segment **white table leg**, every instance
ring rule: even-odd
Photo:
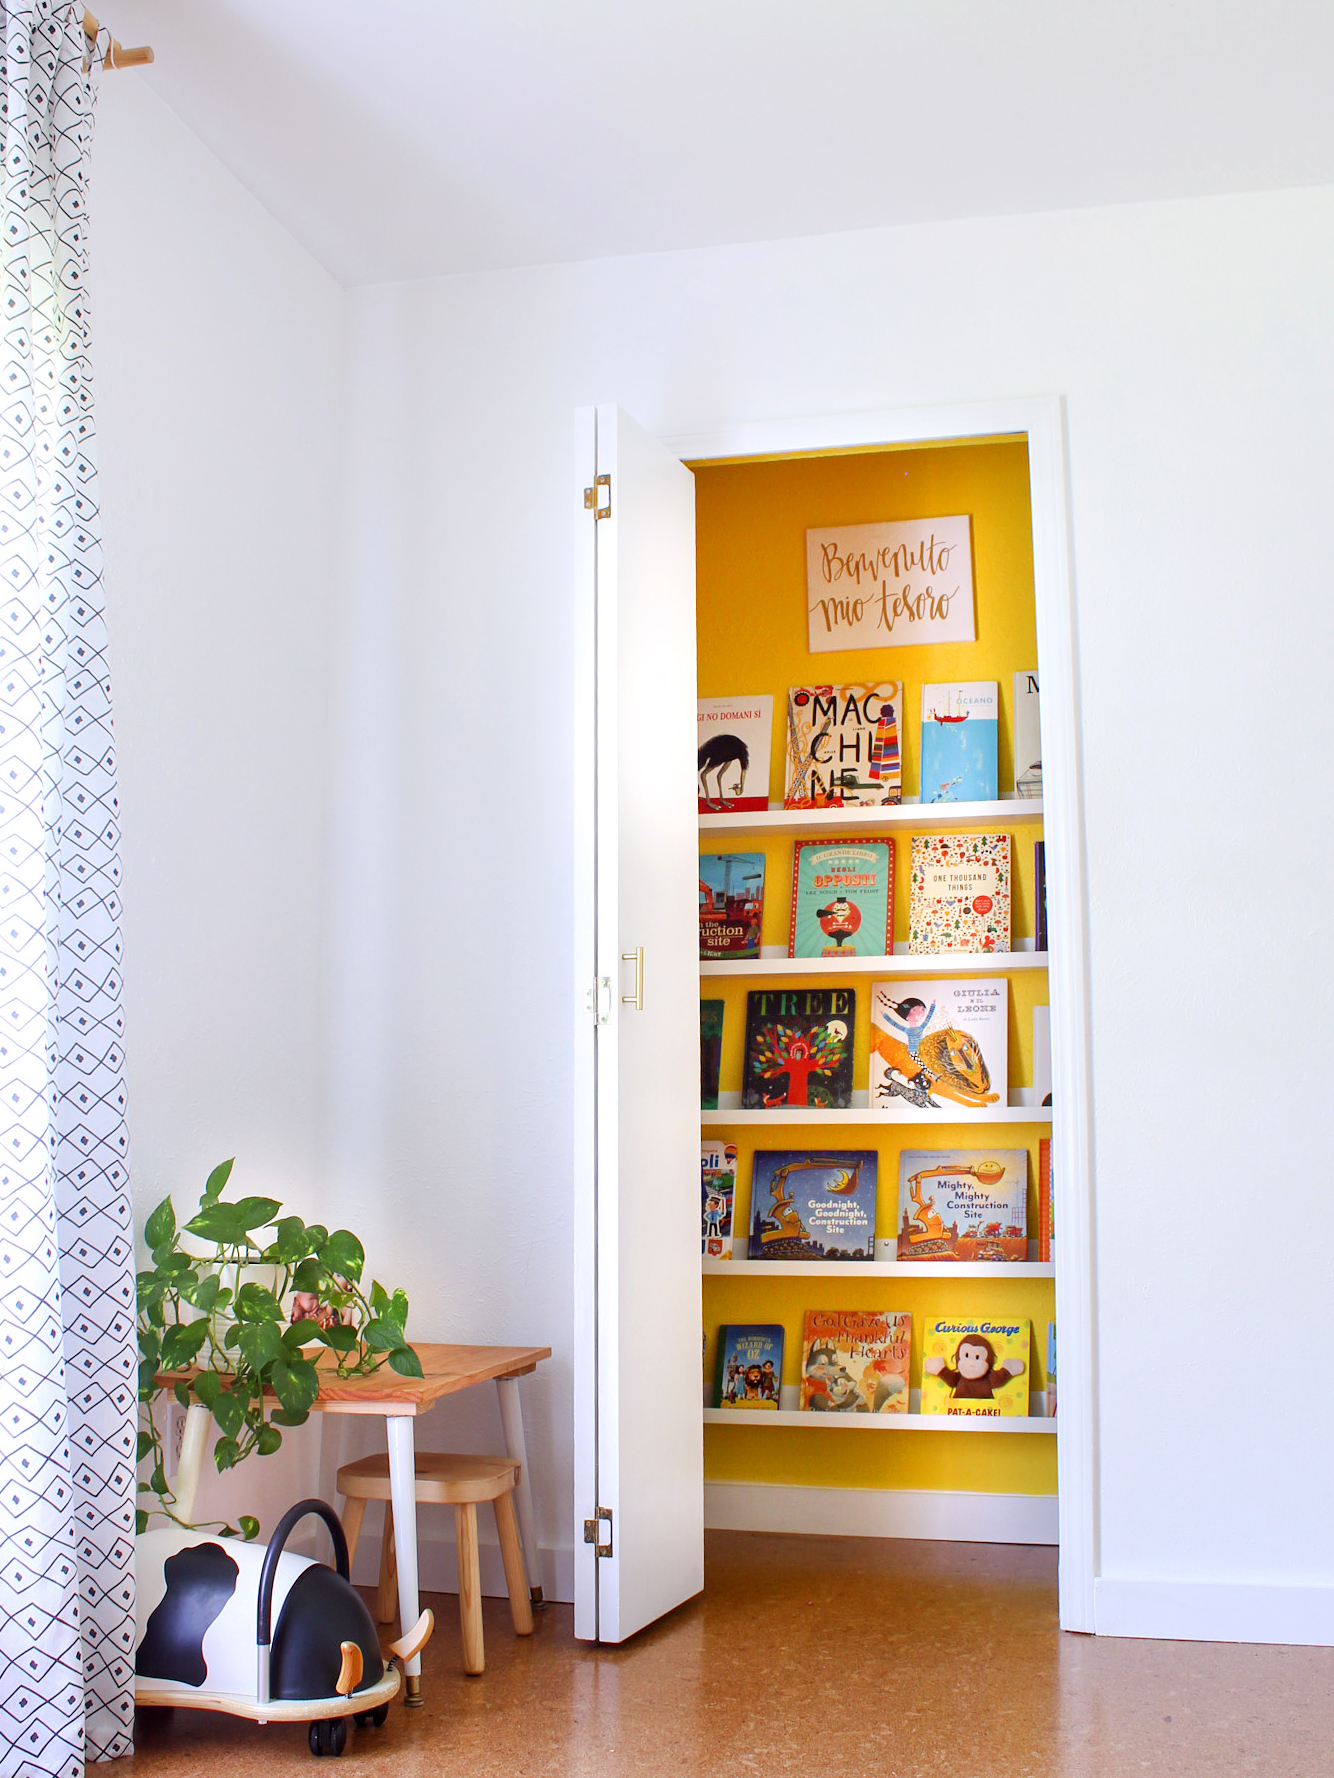
[[[541,1607],[544,1601],[534,1521],[530,1474],[527,1457],[517,1377],[498,1378],[496,1383],[507,1455],[521,1463],[520,1479],[516,1490],[519,1525],[532,1603]]]
[[[397,1566],[400,1624],[400,1635],[407,1635],[419,1618],[417,1529],[415,1487],[415,1449],[413,1416],[400,1414],[386,1416],[387,1438]],[[418,1653],[405,1662],[406,1704],[421,1705],[421,1657]]]
[[[180,1458],[173,1481],[174,1509],[176,1517],[187,1523],[191,1522],[206,1449],[211,1418],[210,1409],[192,1400],[186,1411]]]

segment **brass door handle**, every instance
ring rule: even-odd
[[[635,951],[622,953],[622,960],[635,963],[635,983],[633,994],[622,994],[622,1003],[633,1006],[638,1011],[643,1011],[643,970],[644,952],[641,945]]]

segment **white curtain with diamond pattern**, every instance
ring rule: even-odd
[[[101,48],[89,55],[79,7],[60,0],[3,0],[0,233],[0,1092],[6,1113],[0,1159],[0,1774],[78,1776],[85,1763],[130,1752],[133,1705],[135,1413],[134,1266],[122,1071],[118,806],[103,609],[87,286],[87,163]]]

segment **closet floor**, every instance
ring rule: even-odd
[[[1307,1778],[1325,1770],[1334,1736],[1334,1650],[1100,1639],[1058,1633],[1054,1551],[1046,1548],[709,1533],[706,1593],[620,1649],[595,1649],[574,1641],[570,1607],[548,1607],[530,1640],[513,1637],[504,1600],[485,1600],[486,1674],[469,1680],[461,1672],[456,1602],[449,1596],[431,1598],[439,1626],[425,1658],[423,1710],[394,1707],[385,1730],[353,1730],[337,1772],[348,1778],[377,1770],[394,1778],[765,1778],[1124,1778]],[[304,1729],[179,1711],[140,1713],[134,1778],[263,1778],[313,1772]]]

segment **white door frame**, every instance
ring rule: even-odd
[[[1045,862],[1048,881],[1054,1172],[1059,1183],[1060,1213],[1056,1221],[1056,1304],[1062,1379],[1058,1425],[1059,1602],[1061,1628],[1093,1633],[1098,1540],[1094,1226],[1088,936],[1078,667],[1064,410],[1060,397],[1030,397],[936,407],[784,418],[735,423],[662,440],[686,462],[1024,434],[1028,444],[1042,725]]]

